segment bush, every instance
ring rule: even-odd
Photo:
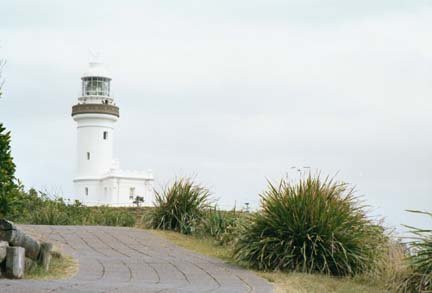
[[[432,292],[432,230],[423,229],[407,226],[411,231],[414,236],[409,245],[412,251],[411,255],[408,258],[410,272],[400,286],[399,290],[405,292]],[[427,215],[432,217],[432,213],[416,211],[410,211],[417,213]]]
[[[221,245],[229,245],[233,243],[235,239],[237,239],[239,235],[244,224],[248,219],[248,213],[240,212],[235,211],[237,210],[227,211],[221,211],[215,207],[210,209],[206,210],[201,225],[198,226],[197,234],[199,234],[202,236],[209,236],[217,241]]]
[[[383,228],[372,223],[366,216],[363,208],[347,184],[335,182],[329,179],[321,180],[319,176],[314,177],[310,174],[306,177],[301,179],[297,184],[293,184],[286,180],[282,179],[277,187],[269,183],[268,189],[261,195],[261,211],[253,215],[251,224],[247,226],[235,245],[234,256],[236,260],[251,267],[262,270],[296,271],[309,273],[318,272],[340,276],[349,275],[365,272],[373,266],[381,254],[380,248],[385,240]]]
[[[201,222],[205,209],[209,208],[210,204],[210,194],[208,190],[200,185],[196,184],[191,179],[178,179],[172,185],[161,192],[155,192],[155,207],[151,215],[150,225],[154,228],[166,230],[172,230],[180,232],[184,234],[188,234],[192,233],[197,225]]]

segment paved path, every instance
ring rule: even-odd
[[[272,288],[267,282],[248,271],[226,264],[219,260],[197,254],[181,248],[144,230],[125,228],[85,226],[41,226],[23,225],[23,229],[32,235],[36,235],[52,242],[64,251],[79,260],[79,271],[73,278],[66,280],[49,281],[15,280],[0,279],[0,292],[171,292],[271,292]]]

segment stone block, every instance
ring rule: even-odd
[[[5,271],[7,277],[11,278],[20,279],[24,276],[25,266],[25,249],[21,247],[7,247],[6,264]]]
[[[7,241],[0,241],[0,263],[1,263],[5,260],[7,251],[7,247],[9,247],[9,245]]]
[[[4,219],[0,219],[0,239],[8,242],[10,246],[14,246],[21,247],[25,248],[26,256],[36,260],[39,254],[40,248],[40,243],[36,240],[29,236],[21,230],[17,228],[15,224],[12,222]]]

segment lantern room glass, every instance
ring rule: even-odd
[[[110,96],[110,79],[101,77],[87,77],[82,79],[82,95],[85,96]]]

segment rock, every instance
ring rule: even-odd
[[[2,263],[5,259],[6,257],[7,247],[9,247],[9,246],[8,242],[4,241],[0,241],[0,263]]]
[[[1,218],[0,223],[0,239],[8,242],[10,246],[17,246],[25,248],[26,256],[34,260],[37,260],[40,250],[40,246],[39,242],[27,235],[21,230],[17,228],[13,222]]]
[[[25,266],[25,249],[21,247],[7,247],[6,266],[6,276],[10,278],[20,279],[24,276]]]
[[[51,255],[53,245],[51,243],[43,242],[40,247],[40,252],[39,259],[41,264],[45,271],[48,271],[49,269],[49,265],[51,260],[52,254]]]

